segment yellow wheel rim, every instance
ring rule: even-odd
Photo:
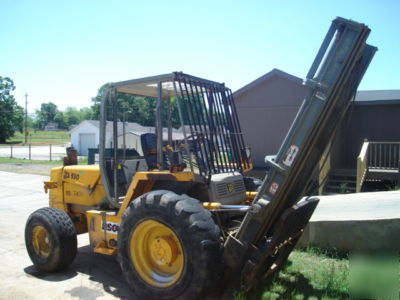
[[[36,254],[42,258],[46,258],[50,255],[51,243],[48,231],[42,226],[35,226],[32,231],[32,242],[33,248]]]
[[[131,234],[129,243],[131,260],[139,276],[148,284],[155,287],[169,287],[176,283],[182,275],[184,267],[184,255],[181,244],[174,231],[165,225],[155,220],[145,220],[138,225]]]

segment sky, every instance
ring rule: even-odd
[[[133,0],[96,1],[92,0],[47,1],[41,0],[0,0],[0,76],[13,78],[16,88],[13,94],[20,105],[24,106],[26,92],[28,96],[28,112],[33,113],[42,103],[53,102],[62,110],[69,106],[78,108],[90,106],[91,100],[104,83],[132,79],[178,71],[224,83],[234,91],[276,68],[304,79],[333,18],[339,16],[367,24],[372,29],[367,43],[379,48],[360,86],[359,90],[400,89],[400,0],[374,0],[354,1],[350,0],[320,1],[268,1],[204,0],[200,1],[156,0],[139,1]]]

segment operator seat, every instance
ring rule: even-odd
[[[146,133],[141,135],[140,140],[141,138],[141,145],[143,153],[143,155],[149,168],[149,170],[157,168],[157,149],[156,134],[152,133]]]

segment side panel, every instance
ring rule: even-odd
[[[86,213],[89,234],[90,246],[95,249],[95,252],[106,254],[114,254],[116,250],[117,240],[119,228],[121,220],[119,217],[110,212],[94,210],[91,210]]]
[[[50,175],[50,180],[49,182],[45,182],[45,189],[46,193],[48,188],[49,190],[49,206],[52,207],[62,210],[66,212],[68,211],[64,202],[63,184],[62,175],[63,171],[63,167],[52,168]]]
[[[72,166],[64,167],[63,174],[62,173],[64,188],[64,200],[66,204],[76,204],[86,206],[95,206],[100,204],[105,195],[101,180],[98,166],[92,165],[90,166]]]

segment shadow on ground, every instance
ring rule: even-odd
[[[93,253],[89,245],[83,247],[79,247],[77,255],[72,265],[65,271],[53,273],[44,273],[37,270],[33,265],[29,266],[24,269],[24,272],[41,280],[56,282],[64,281],[72,278],[78,275],[79,273],[88,275],[91,281],[101,284],[105,294],[109,294],[120,299],[137,299],[131,290],[123,277],[120,267],[115,256],[109,256]],[[67,294],[80,299],[95,299],[104,295],[100,289],[94,289],[89,286],[84,286],[80,285],[65,291]]]

